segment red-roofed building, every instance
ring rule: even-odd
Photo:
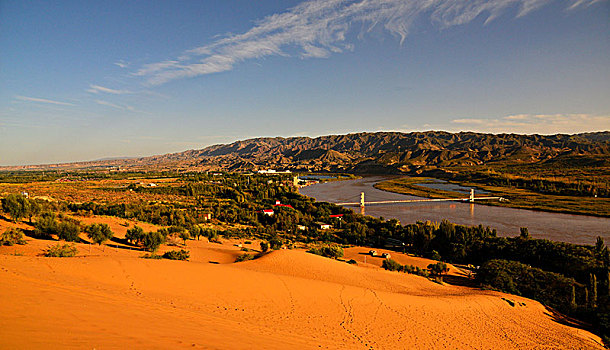
[[[283,204],[278,200],[276,200],[276,204],[275,202],[274,207],[285,207],[289,208],[294,209],[291,205]]]
[[[266,215],[270,216],[274,215],[274,210],[272,209],[264,209],[258,212],[261,213],[262,213]]]

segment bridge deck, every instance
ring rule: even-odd
[[[374,201],[364,202],[365,205],[376,204],[387,204],[406,203],[429,202],[459,201],[466,202],[473,202],[477,200],[499,200],[501,201],[505,198],[501,197],[477,197],[472,199],[470,198],[454,198],[432,199],[421,199],[405,200],[383,201]],[[335,203],[336,205],[351,206],[360,206],[362,202],[348,202],[344,203]]]

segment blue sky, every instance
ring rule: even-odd
[[[112,156],[141,156],[174,152],[258,136],[309,136],[378,130],[413,131],[430,130],[533,133],[572,133],[610,129],[610,0],[352,0],[294,1],[21,1],[1,0],[0,5],[0,166],[88,160]]]

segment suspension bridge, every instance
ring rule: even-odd
[[[378,205],[389,204],[410,203],[435,202],[448,202],[453,201],[474,203],[475,201],[488,200],[492,200],[505,201],[504,197],[494,197],[490,196],[486,197],[475,197],[475,193],[474,189],[470,189],[470,196],[466,198],[445,198],[423,199],[390,200],[380,201],[365,201],[365,196],[364,192],[361,192],[359,202],[353,202],[335,203],[336,205],[349,206],[359,206],[363,208],[367,205]]]

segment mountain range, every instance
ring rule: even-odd
[[[568,135],[563,134],[549,135],[489,134],[469,132],[452,133],[436,131],[406,133],[394,132],[358,133],[315,137],[292,137],[256,138],[211,146],[201,149],[147,157],[123,159],[110,159],[87,162],[32,166],[4,167],[4,170],[81,169],[110,168],[117,167],[123,170],[166,170],[173,169],[198,171],[213,170],[250,171],[264,169],[324,172],[375,173],[411,173],[423,168],[438,167],[471,166],[495,163],[521,164],[526,163],[553,164],[570,164],[574,162],[596,166],[610,166],[610,135],[609,131]]]

